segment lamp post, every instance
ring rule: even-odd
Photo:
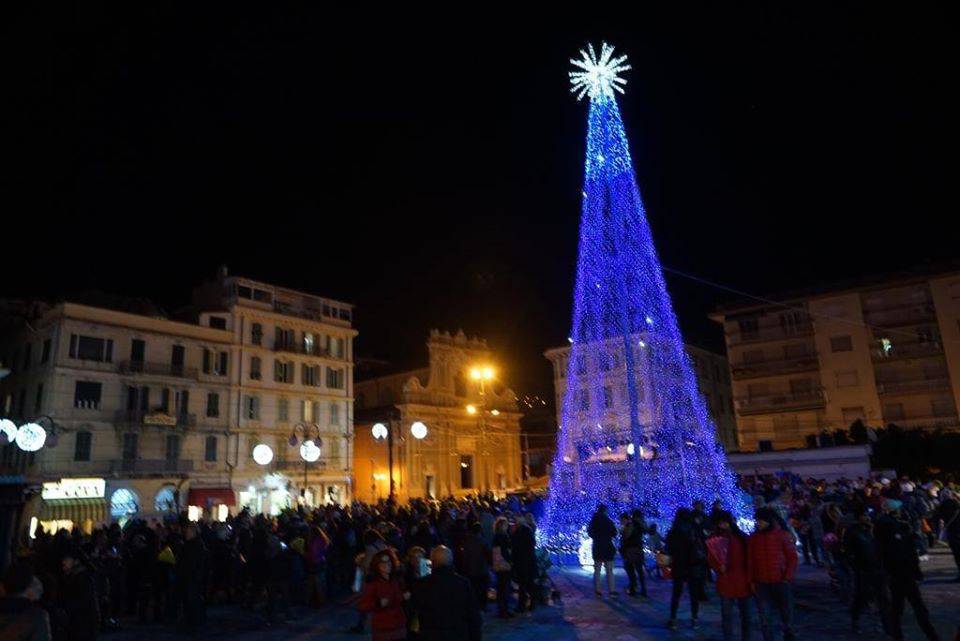
[[[308,480],[308,464],[315,462],[320,458],[322,441],[320,427],[318,423],[305,423],[301,422],[294,425],[288,441],[291,447],[295,447],[300,443],[299,453],[303,463],[303,483],[300,493],[304,503],[306,502],[306,491]],[[313,431],[316,435],[315,439],[308,438]],[[298,436],[298,432],[303,440],[301,444]]]
[[[478,416],[478,425],[480,433],[481,447],[480,453],[484,460],[483,469],[488,488],[490,484],[489,471],[486,466],[490,455],[487,449],[485,415],[487,411],[486,394],[486,383],[494,380],[496,373],[494,366],[488,364],[471,367],[470,376],[478,385],[479,403],[466,405],[467,414]],[[499,410],[495,408],[488,410],[493,416],[499,415]]]
[[[372,426],[371,430],[374,439],[378,441],[385,439],[388,453],[388,470],[389,486],[388,499],[393,499],[395,496],[395,488],[393,470],[393,430],[387,425],[380,421]]]

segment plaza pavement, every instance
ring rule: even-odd
[[[650,599],[631,598],[625,595],[626,578],[621,569],[616,571],[620,596],[598,598],[593,594],[592,571],[576,568],[555,568],[551,574],[556,587],[562,594],[561,601],[509,620],[499,620],[491,614],[485,617],[483,640],[488,641],[597,641],[696,640],[721,639],[719,603],[712,588],[707,588],[711,599],[701,606],[699,633],[690,629],[688,596],[684,594],[679,613],[680,630],[672,633],[664,627],[669,615],[669,581],[649,580]],[[356,621],[356,612],[348,605],[339,604],[319,610],[292,609],[290,621],[272,626],[265,626],[261,612],[232,606],[214,606],[209,609],[207,626],[195,638],[237,641],[271,640],[366,641],[370,636],[343,632]],[[795,585],[795,621],[798,639],[818,641],[829,639],[883,639],[875,611],[865,613],[860,637],[850,636],[847,610],[830,590],[826,573],[822,569],[801,565]],[[944,641],[951,641],[960,621],[960,584],[950,582],[956,571],[948,551],[939,547],[922,566],[927,577],[922,589],[936,627]],[[169,627],[128,625],[120,631],[100,637],[105,641],[170,641],[186,637]],[[909,640],[923,640],[908,604],[904,617],[904,631]],[[761,639],[757,628],[753,638]]]

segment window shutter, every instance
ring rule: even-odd
[[[202,365],[202,369],[203,373],[208,374],[210,373],[211,359],[211,354],[209,349],[205,348],[203,350]]]
[[[313,401],[312,406],[313,422],[319,423],[321,414],[320,411],[320,403],[317,401]]]
[[[150,391],[149,387],[144,387],[140,388],[140,409],[145,412],[149,410],[149,401]]]
[[[113,346],[113,339],[107,339],[106,344],[105,362],[112,362]]]
[[[72,358],[77,358],[77,346],[78,338],[76,334],[71,334],[70,339],[69,356]]]

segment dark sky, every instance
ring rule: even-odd
[[[192,286],[224,262],[234,272],[356,303],[360,353],[405,363],[421,357],[428,327],[463,328],[490,338],[518,389],[543,390],[551,383],[542,350],[564,342],[569,327],[587,107],[568,94],[568,61],[585,42],[606,39],[628,54],[633,67],[621,105],[644,198],[663,264],[750,292],[775,292],[956,257],[959,253],[953,179],[956,172],[956,40],[945,15],[910,6],[884,15],[861,9],[817,9],[805,2],[788,12],[763,5],[624,14],[596,5],[600,18],[569,8],[567,24],[505,12],[387,15],[365,4],[356,15],[335,15],[325,8],[243,14],[232,4],[189,3],[145,12],[114,13],[87,2],[68,12],[67,4],[47,10],[5,9],[1,42],[3,148],[8,161],[3,192],[3,297],[61,297],[89,289],[153,298],[171,310],[186,302]],[[704,315],[729,294],[672,275],[667,277],[687,339],[716,347],[720,335]]]

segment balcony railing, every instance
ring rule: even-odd
[[[808,354],[803,356],[787,358],[781,358],[755,362],[744,362],[732,365],[732,374],[734,379],[743,379],[780,374],[792,373],[815,370],[819,368],[819,362],[816,354]]]
[[[924,304],[910,304],[893,306],[864,312],[865,319],[868,324],[881,327],[892,327],[916,325],[936,321],[936,311],[932,303]]]
[[[194,471],[194,461],[187,459],[178,459],[174,460],[160,459],[122,459],[111,462],[111,473],[140,474],[155,474],[188,473]]]
[[[759,396],[751,396],[738,398],[735,402],[736,408],[741,415],[770,412],[778,412],[811,408],[822,407],[825,401],[822,389],[802,392],[788,392]]]
[[[122,374],[138,374],[181,378],[196,379],[198,374],[198,369],[193,367],[187,367],[181,364],[161,363],[137,361],[131,361],[121,361],[118,365],[118,371]]]
[[[892,423],[904,428],[946,429],[957,429],[960,425],[960,421],[956,412],[950,413],[933,414],[925,416],[896,417],[886,416],[884,418],[885,423]]]
[[[877,381],[877,389],[879,394],[897,394],[932,391],[947,389],[951,386],[949,377],[937,377],[935,378],[921,378],[898,381]]]
[[[271,467],[276,470],[285,471],[303,471],[305,463],[301,458],[292,458],[284,461],[275,461],[266,467]],[[319,469],[326,469],[328,461],[322,458],[314,462],[306,463],[307,470],[311,471]]]
[[[174,427],[195,427],[197,423],[196,414],[184,413],[169,414],[162,411],[126,410],[122,410],[116,413],[116,423],[122,425],[137,426],[152,425]]]
[[[886,348],[881,344],[875,346],[872,350],[872,356],[874,361],[884,361],[911,358],[918,358],[941,355],[943,354],[943,347],[939,341],[916,342],[899,342],[895,340]]]
[[[314,346],[308,351],[303,344],[298,342],[292,343],[274,342],[274,351],[281,352],[315,356],[330,357],[331,355],[330,351],[324,347],[317,345]]]
[[[802,323],[802,324],[783,326],[761,327],[755,330],[749,331],[738,330],[729,334],[729,342],[731,345],[766,341],[785,340],[797,337],[811,336],[813,333],[813,323]]]

